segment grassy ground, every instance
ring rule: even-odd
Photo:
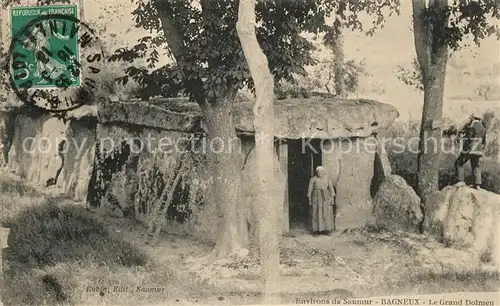
[[[3,213],[0,221],[2,226],[10,228],[9,247],[3,252],[5,286],[2,291],[3,305],[91,305],[100,304],[103,298],[121,305],[160,302],[174,298],[170,294],[190,289],[171,286],[177,282],[170,266],[159,265],[145,252],[137,248],[109,230],[106,224],[99,220],[90,212],[81,207],[68,204],[68,200],[61,198],[50,199],[20,182],[0,179],[0,205]],[[99,289],[89,292],[88,288],[105,287],[112,291],[112,286],[127,286],[133,290],[137,286],[170,287],[170,291],[160,295],[153,293],[141,293],[124,299],[119,293],[105,292]]]
[[[63,198],[49,198],[20,182],[0,176],[0,205],[3,212],[1,226],[12,228],[8,247],[4,253],[5,286],[2,291],[3,303],[7,305],[118,305],[204,303],[222,305],[258,303],[260,298],[257,289],[259,277],[259,259],[249,256],[242,262],[219,265],[212,269],[216,274],[207,273],[200,265],[214,246],[185,236],[164,234],[156,247],[144,245],[144,227],[131,220],[116,219],[91,212]],[[495,291],[500,285],[498,275],[475,270],[451,271],[440,273],[431,273],[422,269],[422,264],[440,265],[432,255],[427,256],[421,251],[437,247],[434,242],[401,234],[384,232],[368,228],[363,230],[340,232],[332,236],[312,237],[305,233],[295,232],[288,237],[282,237],[280,250],[284,302],[293,304],[296,298],[316,298],[385,296],[395,294],[417,294],[458,291]],[[136,286],[165,288],[164,292],[137,293]],[[461,256],[450,250],[454,261]]]

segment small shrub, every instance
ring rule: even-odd
[[[36,189],[23,183],[22,181],[16,180],[6,180],[2,179],[0,182],[0,194],[7,195],[7,194],[23,196],[39,196],[40,194]]]
[[[9,237],[9,247],[7,253],[7,260],[24,268],[35,267],[39,268],[48,265],[53,265],[59,262],[68,262],[81,261],[89,259],[101,263],[114,266],[118,265],[127,266],[145,265],[147,256],[129,244],[111,236],[103,224],[92,217],[91,213],[82,208],[74,206],[60,207],[50,201],[36,207],[29,207],[16,217],[11,220],[7,220],[6,224],[11,230]]]

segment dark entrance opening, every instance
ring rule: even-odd
[[[311,140],[309,143],[306,139],[288,141],[288,170],[289,214],[290,229],[301,229],[308,230],[310,226],[310,209],[307,196],[308,186],[310,178],[315,174],[314,172],[316,167],[322,165],[322,155],[320,147],[320,140]]]

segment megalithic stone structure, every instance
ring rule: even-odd
[[[8,237],[10,230],[10,228],[6,228],[0,227],[0,286],[4,287],[2,286],[4,285],[3,270],[3,249],[7,248],[8,246]],[[0,305],[3,305],[1,301],[0,300]]]

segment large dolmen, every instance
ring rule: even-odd
[[[110,102],[67,113],[64,121],[50,114],[18,110],[8,119],[12,132],[8,146],[7,165],[14,172],[44,187],[56,188],[77,200],[84,201],[91,207],[102,209],[115,216],[129,216],[145,222],[154,211],[167,177],[174,169],[182,150],[158,150],[166,138],[170,144],[179,139],[186,139],[195,134],[199,135],[198,147],[205,140],[203,117],[197,104],[180,99],[159,99],[146,102],[136,101],[124,101]],[[275,100],[275,165],[276,195],[272,203],[280,212],[283,233],[296,228],[307,228],[308,215],[307,186],[316,166],[323,165],[336,186],[337,228],[355,228],[374,222],[373,198],[380,184],[391,171],[382,143],[377,134],[390,126],[399,114],[393,106],[375,101],[360,99],[315,98]],[[190,160],[192,166],[177,182],[172,202],[167,213],[168,223],[187,229],[191,233],[206,238],[215,239],[216,209],[203,201],[210,175],[207,170],[205,151],[192,150]],[[252,101],[234,103],[233,120],[242,150],[234,153],[241,155],[243,179],[241,201],[250,203],[256,191],[253,183],[257,178],[254,149]],[[28,135],[36,143],[41,138],[53,140],[56,144],[43,152],[36,150],[28,152],[22,148]],[[146,138],[149,149],[144,147]]]

